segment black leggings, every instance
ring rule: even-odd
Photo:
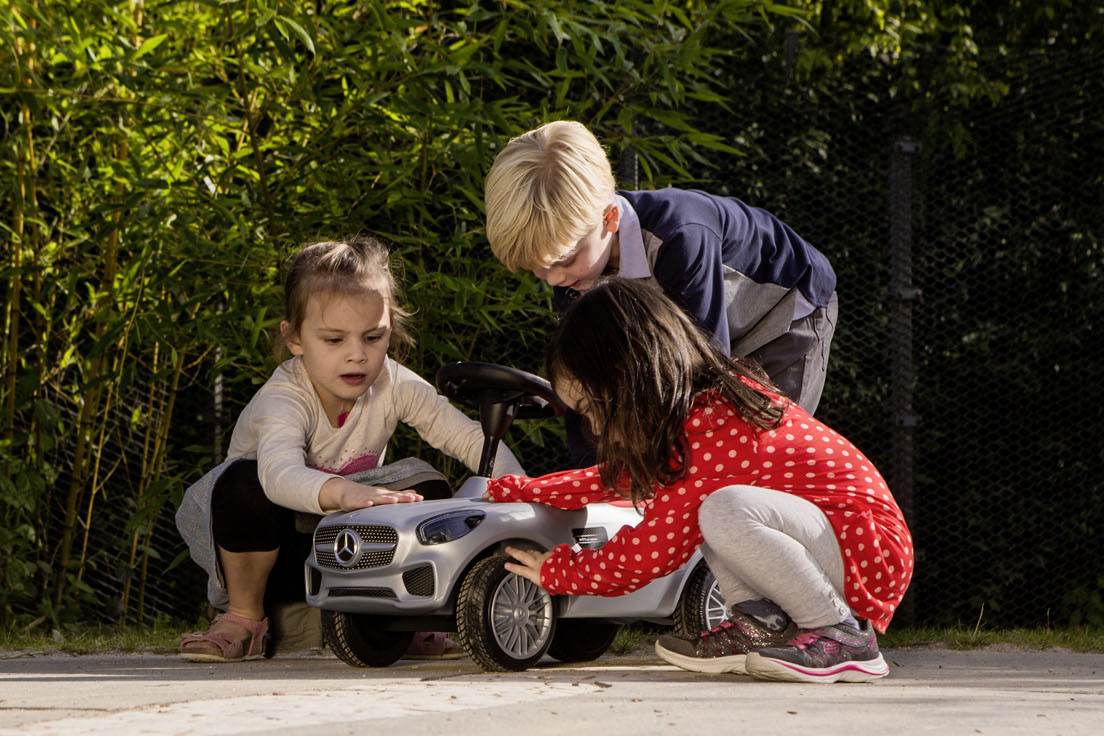
[[[276,562],[269,576],[265,597],[265,604],[305,600],[304,563],[311,551],[312,533],[299,532],[296,527],[296,512],[271,501],[265,494],[258,477],[258,465],[256,460],[242,459],[230,465],[219,477],[213,490],[211,503],[214,541],[218,547],[236,553],[279,550]],[[428,499],[450,498],[451,491],[446,481],[430,480],[411,487]]]
[[[309,555],[312,535],[296,531],[294,511],[274,503],[265,494],[258,478],[256,460],[243,459],[231,464],[220,476],[213,490],[211,503],[213,532],[215,544],[228,551],[240,553],[279,550],[276,562],[269,576],[265,597],[265,604],[304,600],[305,593],[303,564]]]

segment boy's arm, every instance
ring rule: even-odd
[[[672,299],[710,335],[712,343],[727,356],[730,352],[730,336],[725,302],[721,238],[709,227],[693,224],[684,226],[662,242],[654,265],[653,275],[666,294]]]
[[[618,494],[607,489],[600,479],[597,467],[584,468],[554,473],[536,478],[513,475],[507,475],[488,481],[487,491],[484,497],[490,500],[502,502],[536,502],[563,509],[580,509],[588,504],[623,498]]]

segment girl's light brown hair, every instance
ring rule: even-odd
[[[666,485],[685,475],[687,453],[684,426],[696,397],[706,391],[716,392],[749,423],[768,430],[780,424],[785,407],[739,378],[745,375],[773,392],[778,390],[754,360],[729,358],[715,349],[697,325],[651,281],[609,278],[583,294],[567,309],[545,351],[547,375],[554,385],[573,380],[596,419],[597,451],[601,477],[607,487],[623,489],[627,480],[634,503],[649,497],[656,486]]]
[[[394,275],[387,246],[377,238],[369,236],[356,236],[348,239],[313,243],[304,247],[290,257],[284,284],[284,299],[286,326],[275,345],[277,357],[283,356],[286,338],[298,333],[304,320],[309,299],[313,295],[338,295],[347,296],[376,295],[388,302],[391,321],[391,345],[400,350],[413,345],[413,339],[406,328],[410,313],[401,306],[401,289]]]

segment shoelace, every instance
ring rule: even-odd
[[[800,649],[804,649],[815,643],[824,637],[812,631],[808,631],[801,634],[791,641],[786,644],[788,646],[794,646]]]
[[[700,632],[699,635],[700,637],[704,638],[714,634],[719,633],[723,629],[732,628],[734,625],[729,621],[727,620],[722,622],[717,626],[711,629],[707,632]]]

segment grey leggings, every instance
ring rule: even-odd
[[[766,598],[780,606],[800,628],[808,629],[838,624],[851,612],[843,594],[843,564],[837,539],[827,517],[811,502],[785,492],[750,486],[729,486],[709,495],[699,509],[699,522],[704,540],[701,548],[706,561],[716,577],[721,591],[730,606],[745,601]]]

